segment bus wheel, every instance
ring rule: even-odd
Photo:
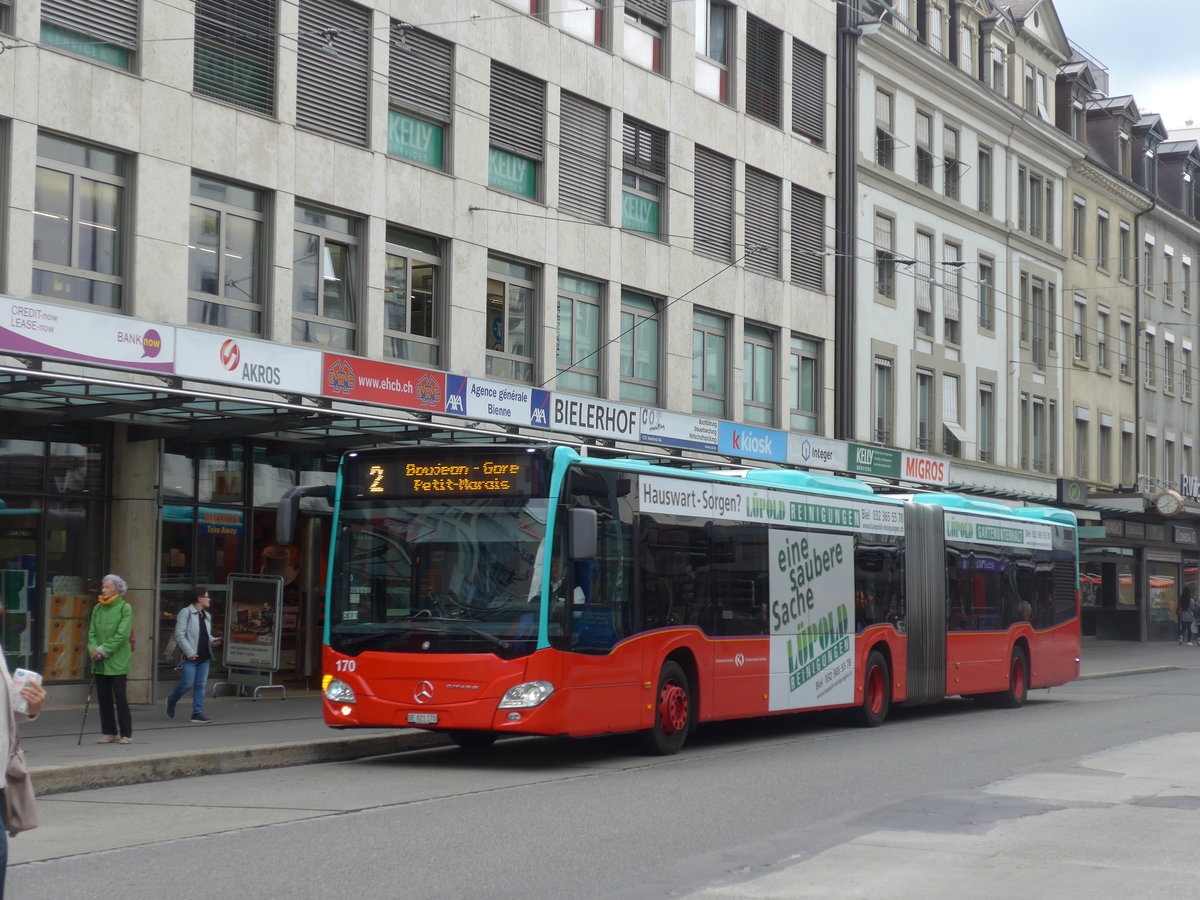
[[[1005,708],[1017,708],[1023,705],[1027,697],[1029,682],[1029,665],[1026,652],[1022,646],[1014,647],[1010,668],[1009,684],[1007,690],[998,693],[995,697],[999,706]]]
[[[449,732],[451,738],[461,749],[469,751],[483,751],[492,747],[496,739],[496,734],[488,731],[464,730],[454,730]]]
[[[858,711],[859,723],[865,727],[879,727],[884,721],[889,711],[891,698],[890,685],[890,672],[884,655],[877,650],[872,650],[868,657],[863,682],[863,699]]]
[[[678,752],[685,742],[692,720],[692,708],[689,681],[682,667],[674,661],[666,661],[660,673],[654,711],[654,725],[644,733],[644,745],[647,752],[658,755],[670,755]]]

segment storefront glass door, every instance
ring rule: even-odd
[[[1155,562],[1151,561],[1147,563],[1147,579],[1145,587],[1147,599],[1148,633],[1146,638],[1150,641],[1175,640],[1178,633],[1178,603],[1180,592],[1180,566],[1175,563]]]

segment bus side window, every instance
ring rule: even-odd
[[[635,630],[632,626],[633,588],[631,482],[626,473],[577,468],[571,475],[565,503],[559,513],[565,518],[569,507],[595,509],[598,516],[598,540],[595,559],[573,561],[567,566],[566,594],[561,604],[562,639],[570,650],[589,653],[604,653]]]
[[[855,631],[861,631],[870,626],[887,623],[902,629],[904,624],[904,588],[901,549],[895,540],[883,536],[857,535],[855,539]]]

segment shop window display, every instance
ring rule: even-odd
[[[1153,623],[1164,623],[1174,628],[1176,624],[1179,592],[1179,568],[1178,564],[1150,562],[1147,567],[1148,573],[1149,621]]]
[[[3,641],[9,667],[25,666],[42,672],[46,683],[87,680],[88,676],[86,645],[88,623],[99,586],[104,548],[103,521],[104,452],[100,443],[33,440],[0,440],[0,602],[3,606]]]

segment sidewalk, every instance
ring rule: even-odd
[[[38,719],[21,726],[21,737],[38,794],[42,795],[198,775],[222,773],[352,759],[450,743],[446,736],[415,729],[371,729],[338,731],[328,728],[322,720],[320,695],[316,692],[291,693],[285,700],[270,695],[258,699],[222,697],[206,699],[206,712],[214,721],[208,725],[190,724],[190,698],[180,703],[175,720],[166,719],[164,704],[132,707],[134,743],[97,745],[100,721],[94,705],[89,710],[82,743],[78,743],[83,716],[83,707],[46,709]],[[1081,657],[1081,678],[1099,678],[1184,668],[1200,668],[1200,648],[1168,643],[1148,644],[1084,639]]]

